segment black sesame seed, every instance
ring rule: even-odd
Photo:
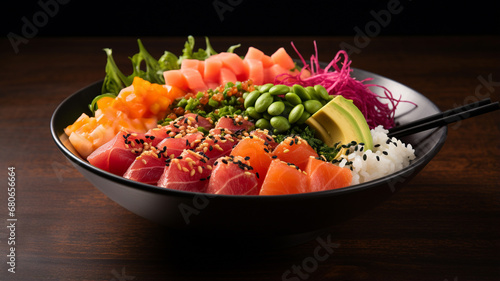
[[[367,155],[365,154],[363,154],[363,160],[366,161],[367,159]]]
[[[376,157],[377,161],[380,161],[380,157],[377,155]]]
[[[386,151],[381,152],[385,155],[388,155],[388,152]]]

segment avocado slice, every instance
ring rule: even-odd
[[[338,95],[305,121],[306,124],[316,131],[316,137],[320,139],[327,145],[332,147],[339,143],[346,144],[355,141],[358,143],[364,143],[365,149],[369,149],[373,150],[373,139],[368,125],[361,111],[354,105],[352,100],[345,99],[343,96]],[[341,154],[345,154],[346,149],[342,149],[337,156],[338,158]]]

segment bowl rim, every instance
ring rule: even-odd
[[[98,80],[78,90],[60,102],[54,111],[50,119],[50,128],[52,137],[58,148],[71,162],[88,171],[109,180],[117,182],[126,187],[138,189],[144,191],[179,197],[191,198],[197,196],[203,196],[211,198],[224,198],[234,200],[282,200],[313,199],[318,197],[333,196],[338,196],[349,193],[362,191],[379,185],[390,180],[406,174],[410,171],[426,165],[439,151],[446,141],[448,129],[447,126],[440,127],[433,130],[429,135],[437,133],[441,133],[435,145],[423,155],[419,155],[417,159],[406,167],[394,173],[374,180],[337,189],[296,194],[278,195],[269,195],[265,196],[259,195],[230,195],[212,194],[197,192],[191,192],[175,190],[160,187],[127,179],[95,167],[80,157],[72,153],[62,142],[55,126],[56,118],[66,103],[73,99],[86,89],[93,86],[103,83],[103,80]],[[429,99],[420,93],[409,87],[394,80],[372,72],[356,68],[350,68],[354,71],[377,77],[395,83],[397,83],[413,91],[427,101],[432,106],[434,110],[441,112],[439,108]]]

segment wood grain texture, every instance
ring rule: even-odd
[[[19,54],[14,54],[7,40],[3,40],[0,49],[1,72],[0,85],[0,148],[0,168],[4,170],[5,183],[7,166],[16,166],[17,182],[16,274],[7,273],[7,229],[0,227],[0,280],[306,280],[480,280],[500,280],[500,111],[450,125],[447,141],[437,156],[403,189],[374,210],[347,222],[332,227],[318,237],[295,247],[257,251],[244,250],[245,240],[226,247],[214,247],[209,240],[192,245],[173,236],[168,230],[132,214],[109,199],[83,178],[60,153],[50,136],[49,125],[51,114],[63,99],[81,88],[104,77],[105,55],[101,48],[112,48],[118,64],[126,69],[130,65],[127,58],[137,51],[135,38],[34,38],[21,48]],[[444,110],[488,96],[497,102],[500,91],[500,37],[378,37],[371,40],[369,45],[352,55],[353,67],[371,71],[398,81],[422,93]],[[293,54],[288,42],[293,41],[301,53],[308,56],[314,51],[313,40],[318,41],[320,61],[331,61],[342,42],[354,44],[353,38],[343,37],[284,37],[224,38],[210,38],[215,50],[223,50],[235,43],[242,43],[241,51],[252,45],[270,53],[283,45]],[[143,38],[143,42],[153,56],[159,57],[165,49],[179,54],[186,38]],[[316,248],[322,245],[320,240],[335,242],[336,248],[321,261],[313,261]],[[3,183],[0,192],[0,221],[7,220],[7,187]],[[292,273],[299,265],[302,269],[300,274]],[[483,85],[488,79],[492,82],[488,88]]]

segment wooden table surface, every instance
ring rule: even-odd
[[[210,246],[210,241],[195,248],[176,247],[167,230],[128,211],[109,199],[83,178],[60,153],[50,135],[49,122],[52,112],[64,98],[83,87],[104,77],[105,55],[102,48],[112,48],[118,64],[128,70],[128,57],[137,51],[136,38],[34,38],[20,45],[17,55],[8,40],[3,40],[0,51],[0,126],[2,130],[0,160],[2,172],[0,197],[0,280],[326,280],[500,280],[500,111],[450,125],[447,141],[437,156],[407,186],[377,208],[349,221],[331,227],[322,239],[330,239],[337,247],[325,260],[311,260],[319,243],[317,239],[290,248],[253,251],[221,250]],[[340,45],[356,47],[352,65],[396,80],[424,94],[443,110],[487,97],[497,102],[500,91],[500,37],[377,37],[362,45],[352,37],[315,38],[211,38],[215,50],[223,50],[235,43],[242,43],[241,51],[252,45],[270,53],[282,45],[293,54],[289,44],[292,39],[301,52],[307,56],[313,52],[313,40],[318,42],[320,61],[332,60]],[[10,258],[8,208],[8,167],[15,167],[16,201],[15,219],[15,273],[8,272]],[[179,54],[186,38],[141,38],[153,56],[158,57],[166,50]],[[202,38],[197,38],[198,47],[205,47]]]

